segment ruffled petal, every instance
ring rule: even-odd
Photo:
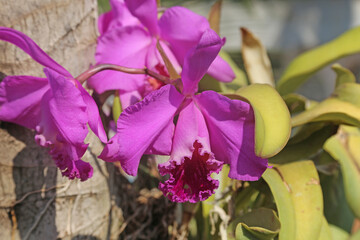
[[[39,124],[41,117],[41,113],[40,102],[45,92],[49,90],[49,86],[47,78],[41,78],[29,76],[6,76],[0,84],[0,120],[5,121],[12,122],[23,126],[29,128],[34,129]]]
[[[81,85],[77,80],[76,82],[77,86],[80,91],[84,101],[87,106],[87,110],[88,122],[90,128],[95,134],[103,143],[107,143],[107,136],[105,132],[99,112],[98,106],[97,105],[94,100],[90,95]]]
[[[168,162],[159,165],[159,171],[161,175],[169,174],[169,179],[163,183],[159,183],[159,188],[171,201],[182,202],[188,201],[193,202],[201,201],[206,199],[213,194],[218,185],[218,181],[211,178],[211,174],[215,172],[218,174],[222,167],[222,162],[216,160],[210,149],[209,142],[209,136],[204,118],[194,103],[191,99],[187,106],[181,110],[176,127],[173,144],[173,148],[170,159]]]
[[[183,100],[183,96],[178,92],[174,86],[170,85],[166,85],[158,90],[153,92],[148,95],[141,101],[125,109],[123,113],[120,116],[117,123],[117,133],[108,143],[99,157],[100,158],[106,161],[120,161],[121,165],[125,172],[131,175],[136,175],[141,156],[142,156],[147,149],[151,149],[153,144],[163,131],[172,131],[168,126],[173,124],[173,118],[178,108]],[[163,142],[165,149],[171,149],[172,137]],[[172,133],[166,133],[165,136],[172,136]]]
[[[215,155],[216,159],[220,160],[230,165],[229,177],[235,179],[246,181],[254,181],[259,179],[268,166],[266,160],[255,155],[255,122],[253,110],[248,103],[237,100],[231,100],[213,91],[206,91],[194,97],[201,110],[205,118],[209,130],[210,138],[211,148]]]
[[[125,2],[129,10],[133,16],[137,17],[140,21],[149,31],[152,35],[157,35],[158,33],[157,14],[158,16],[157,9],[157,4],[156,0],[125,0]]]
[[[11,43],[15,45],[20,48],[32,57],[36,61],[44,66],[49,68],[67,77],[71,77],[71,74],[65,69],[55,61],[46,54],[33,40],[24,34],[20,32],[13,29],[4,27],[0,27],[0,39]]]
[[[192,48],[187,54],[184,61],[183,70],[181,75],[183,84],[183,92],[186,96],[186,94],[192,94],[197,92],[198,87],[198,83],[208,70],[209,67],[218,54],[223,44],[222,40],[220,38],[214,30],[208,29],[203,34],[199,42],[196,47]]]
[[[195,13],[183,7],[175,6],[177,7],[172,7],[166,10],[159,20],[158,24],[160,29],[160,37],[170,43],[172,50],[176,56],[180,64],[182,65],[187,52],[193,47],[197,44],[205,30],[210,28],[209,24],[206,18]]]
[[[225,82],[230,82],[235,79],[235,74],[229,64],[218,55],[212,63],[209,68],[207,72],[209,75],[220,81]]]
[[[114,64],[126,67],[137,68],[144,68],[149,45],[151,44],[152,40],[149,34],[145,30],[140,27],[124,27],[115,29],[112,31],[108,32],[100,38],[97,47],[95,57],[97,64]],[[145,76],[141,75],[134,75],[110,70],[101,72],[95,75],[87,81],[89,87],[93,88],[96,92],[101,93],[105,91],[119,89],[128,92],[138,90],[144,83]]]

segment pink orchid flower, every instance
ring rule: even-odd
[[[166,85],[148,95],[141,101],[127,108],[120,116],[117,123],[117,133],[108,143],[99,157],[106,161],[120,161],[122,167],[129,175],[136,175],[141,156],[145,154],[157,154],[170,155],[169,161],[159,165],[159,170],[162,175],[169,174],[169,179],[163,183],[158,186],[170,200],[180,202],[188,201],[193,202],[204,200],[213,194],[214,190],[218,187],[218,181],[211,178],[211,173],[220,171],[224,163],[230,165],[229,178],[247,181],[258,180],[267,167],[267,160],[256,156],[254,144],[255,122],[253,110],[248,103],[238,100],[231,100],[213,91],[205,91],[196,95],[199,81],[208,70],[223,44],[223,42],[214,31],[209,29],[204,32],[197,45],[189,51],[184,60],[183,70],[181,75],[182,79],[183,89],[181,93],[172,85]]]
[[[52,59],[31,39],[22,33],[9,28],[0,27],[0,40],[9,42],[20,48],[32,57],[36,61],[44,66],[45,78],[30,76],[6,76],[0,84],[0,120],[11,122],[18,124],[36,131],[35,139],[38,144],[44,147],[48,147],[52,156],[63,175],[71,179],[78,178],[83,181],[91,177],[93,173],[93,169],[90,164],[81,160],[81,159],[87,148],[87,144],[83,144],[88,132],[87,123],[91,129],[103,142],[107,142],[107,137],[100,118],[97,106],[92,98],[77,80],[73,78],[69,72]]]
[[[183,7],[173,7],[166,10],[158,21],[158,14],[156,0],[109,0],[113,10],[100,16],[98,25],[100,33],[95,57],[97,64],[102,64],[109,63],[128,67],[139,68],[146,67],[161,74],[167,74],[164,63],[156,47],[156,44],[158,39],[164,51],[178,72],[180,72],[186,53],[197,44],[204,31],[210,28],[209,22],[203,17]],[[138,101],[148,93],[150,84],[154,85],[149,90],[157,89],[162,84],[156,84],[155,80],[148,77],[137,75],[132,75],[111,71],[106,71],[91,78],[88,82],[89,86],[99,93],[109,90],[119,90],[121,99],[123,106],[127,106]],[[207,71],[212,76],[221,81],[226,82],[232,81],[235,77],[234,73],[229,65],[220,57],[217,56]]]

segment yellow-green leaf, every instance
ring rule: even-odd
[[[344,185],[346,198],[351,209],[356,217],[360,218],[360,186],[359,188],[360,180],[360,131],[357,127],[345,126],[341,125],[339,129],[337,134],[329,139],[324,145],[324,149],[335,159],[339,162],[341,166],[341,170],[344,178]]]
[[[338,240],[333,238],[331,230],[325,217],[323,216],[321,228],[319,239],[320,240]]]
[[[291,132],[290,119],[290,114],[286,105],[283,100],[274,88],[266,84],[254,84],[240,89],[233,95],[226,95],[231,98],[245,100],[249,102],[253,108],[256,122],[255,131],[255,151],[257,155],[264,158],[268,158],[276,154],[284,147],[288,140]]]
[[[257,37],[252,34],[249,30],[245,28],[241,28],[242,40],[242,55],[244,63],[245,68],[250,81],[253,85],[255,83],[268,84],[274,87],[275,86],[271,63],[268,56],[265,48]]]
[[[337,124],[348,124],[356,126],[360,126],[360,107],[358,107],[353,104],[341,100],[336,98],[329,98],[318,104],[312,108],[299,114],[292,118],[292,127],[297,126],[311,122],[318,122],[320,121],[333,122]]]
[[[119,92],[117,91],[116,91],[114,97],[112,108],[113,120],[114,120],[116,124],[117,122],[117,121],[122,111],[122,108],[119,96]]]
[[[211,29],[213,29],[219,36],[220,34],[220,22],[221,12],[222,0],[219,0],[215,2],[211,8],[210,12],[209,13],[209,18],[208,18]]]
[[[335,72],[337,76],[336,79],[336,87],[337,87],[344,83],[355,83],[356,81],[354,74],[349,70],[341,66],[341,65],[337,63],[332,65],[332,68]]]
[[[292,93],[284,96],[283,97],[283,98],[291,113],[297,113],[311,108],[318,104],[316,103],[318,102],[308,99],[300,94]]]
[[[335,240],[348,240],[349,238],[349,234],[347,232],[340,228],[336,226],[330,224],[329,226],[332,234],[332,238]]]
[[[360,27],[356,27],[346,32],[337,38],[331,41],[312,50],[306,52],[302,54],[293,60],[290,64],[285,71],[283,75],[277,84],[277,88],[280,94],[283,95],[293,92],[295,90],[302,84],[313,74],[320,69],[332,62],[345,56],[356,53],[360,51]]]
[[[270,240],[277,236],[280,230],[281,225],[276,213],[276,212],[271,209],[263,208],[257,208],[259,209],[254,209],[240,218],[240,222],[236,228],[242,227],[246,229],[250,233],[258,239],[265,240]],[[239,232],[238,230],[235,232]]]
[[[332,95],[332,96],[337,98],[343,101],[351,103],[360,108],[360,84],[348,82],[344,83],[343,83],[337,87]]]
[[[323,204],[322,193],[316,168],[315,167],[312,161],[300,161],[275,167],[272,169],[267,169],[263,175],[264,180],[267,182],[274,197],[277,207],[281,224],[279,239],[284,240],[292,239],[297,240],[317,240],[319,239],[323,218]]]

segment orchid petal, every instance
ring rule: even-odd
[[[132,15],[138,18],[141,22],[149,31],[152,35],[157,35],[158,31],[157,16],[157,4],[156,0],[125,0],[125,2],[128,8]]]
[[[97,105],[94,100],[87,91],[83,88],[79,82],[76,82],[79,90],[80,90],[82,96],[84,101],[87,106],[87,110],[86,110],[88,118],[88,123],[90,128],[95,134],[103,143],[107,143],[107,136],[104,129],[99,112],[98,106]]]
[[[211,148],[214,153],[216,158],[230,165],[229,177],[235,179],[246,181],[254,181],[259,179],[267,167],[267,159],[263,159],[255,155],[255,122],[253,110],[248,103],[237,100],[231,100],[213,91],[205,91],[195,97],[196,101],[204,115],[210,134],[210,138]]]
[[[11,43],[15,45],[20,48],[32,57],[36,61],[44,66],[49,68],[67,77],[71,77],[71,74],[65,69],[55,61],[46,54],[33,40],[24,34],[20,32],[13,29],[4,27],[0,27],[0,39]]]
[[[159,187],[170,200],[178,202],[186,202],[184,201],[194,202],[201,201],[206,199],[213,194],[218,185],[218,181],[211,178],[211,174],[215,172],[218,174],[222,167],[222,162],[215,160],[214,155],[210,150],[209,135],[204,117],[192,100],[188,100],[188,105],[181,110],[177,123],[174,137],[172,154],[169,161],[159,165],[159,171],[161,175],[170,174],[169,179],[164,183],[160,183]]]
[[[204,32],[197,46],[191,49],[186,56],[184,61],[183,70],[181,75],[183,84],[183,94],[192,94],[197,92],[198,87],[198,83],[208,70],[209,67],[218,54],[223,44],[222,40],[220,38],[215,31],[209,29]]]
[[[41,113],[40,102],[45,92],[49,90],[48,80],[45,78],[41,78],[29,76],[6,76],[0,84],[0,120],[5,121],[11,122],[33,129],[39,124],[41,117]]]
[[[139,27],[122,27],[109,32],[108,32],[100,38],[97,46],[95,59],[96,59],[97,64],[114,64],[126,67],[135,68],[144,68],[148,48],[151,43],[151,39],[148,33],[143,29]],[[114,71],[108,70],[99,73],[95,75],[87,81],[89,86],[99,93],[103,93],[105,91],[119,89],[127,92],[137,90],[144,84],[144,75],[135,75]]]
[[[230,82],[236,78],[235,74],[230,65],[218,55],[212,63],[209,68],[207,72],[209,75],[222,82]]]
[[[159,20],[158,24],[160,29],[160,34],[161,38],[170,43],[172,50],[176,56],[180,64],[182,65],[187,52],[198,43],[202,35],[210,26],[206,18],[195,13],[183,7],[176,6],[170,8],[166,10]]]
[[[167,126],[173,124],[173,118],[176,112],[183,100],[183,96],[178,92],[174,86],[170,85],[166,85],[158,90],[153,92],[148,95],[141,101],[125,109],[123,113],[120,116],[117,123],[117,134],[110,140],[99,157],[100,158],[106,161],[120,161],[121,165],[125,172],[131,175],[136,175],[141,156],[142,156],[147,149],[151,149],[153,144],[158,138],[163,136],[163,131],[171,131],[172,128]],[[164,146],[163,149],[171,149],[172,140],[171,138],[163,142]],[[172,133],[166,133],[165,136],[172,136]]]
[[[150,45],[149,49],[148,54],[146,58],[146,64],[147,68],[152,69],[150,70],[156,71],[160,74],[165,75],[169,74],[168,73],[166,69],[165,64],[156,46],[156,42],[154,42]],[[165,42],[161,41],[160,42],[161,46],[163,49],[166,55],[178,73],[181,72],[181,68],[182,69],[173,53]],[[156,69],[159,64],[163,67],[164,71],[166,71],[165,73],[160,71]]]
[[[110,0],[111,9],[110,11],[100,15],[98,19],[98,26],[100,34],[102,35],[116,27],[131,26],[140,24],[139,20],[132,15],[129,11],[123,0]]]
[[[49,69],[45,68],[44,71],[49,81],[52,94],[52,98],[48,102],[50,114],[50,119],[59,131],[59,135],[67,142],[74,145],[82,145],[86,136],[88,133],[87,124],[88,120],[87,111],[86,113],[87,107],[79,90],[75,85],[75,83],[61,75]]]

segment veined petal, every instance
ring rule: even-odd
[[[157,9],[157,4],[156,0],[125,0],[125,2],[129,10],[133,16],[137,17],[140,21],[149,31],[152,35],[157,35],[158,33],[157,14],[158,16]]]
[[[208,69],[218,54],[223,44],[222,40],[220,38],[214,30],[208,29],[203,34],[199,42],[196,47],[192,48],[187,54],[184,61],[183,70],[181,75],[183,84],[183,92],[186,96],[186,94],[193,94],[197,91],[198,87],[198,83],[208,70]]]
[[[255,123],[254,114],[250,104],[237,100],[231,100],[213,91],[205,91],[195,97],[196,101],[204,115],[209,131],[210,137],[211,148],[214,153],[216,158],[230,165],[229,177],[235,179],[247,181],[254,181],[259,179],[268,166],[267,159],[263,159],[255,155]]]
[[[99,40],[96,51],[95,57],[97,64],[114,64],[126,67],[135,68],[143,68],[145,64],[147,52],[152,40],[149,34],[143,29],[137,26],[132,26],[128,27],[124,27],[115,29],[104,34]],[[127,92],[136,90],[144,84],[144,75],[134,75],[110,70],[108,71],[104,71],[95,75],[87,81],[89,86],[99,93],[103,93],[105,91],[119,89]]]
[[[49,90],[44,95],[41,102],[41,114],[42,118],[40,124],[36,128],[35,142],[41,146],[49,148],[49,152],[58,168],[60,169],[63,176],[66,176],[70,179],[78,178],[84,181],[91,177],[93,173],[93,170],[89,163],[84,162],[80,159],[87,149],[87,145],[82,142],[76,142],[76,143],[68,141],[66,137],[62,133],[54,119],[52,113],[55,103],[53,91]]]
[[[0,84],[0,120],[5,121],[11,122],[33,129],[39,124],[41,117],[41,112],[40,103],[41,99],[45,93],[50,88],[48,82],[47,78],[41,78],[29,76],[6,76]]]
[[[90,128],[95,134],[103,143],[107,143],[107,136],[104,129],[99,112],[98,106],[97,105],[94,100],[90,95],[81,85],[77,80],[76,82],[77,86],[80,91],[84,101],[87,107],[87,110],[86,110],[88,118],[88,123]]]
[[[197,44],[205,30],[210,28],[209,24],[206,18],[195,13],[183,7],[176,6],[170,8],[166,10],[159,20],[158,24],[160,29],[160,33],[161,39],[163,39],[170,43],[172,50],[176,56],[180,64],[182,65],[187,52],[193,47]]]
[[[230,82],[235,79],[235,74],[234,72],[228,63],[225,61],[218,55],[212,63],[209,68],[207,72],[210,75],[216,79],[223,82]]]
[[[169,180],[159,184],[159,187],[170,200],[178,202],[186,202],[184,201],[194,202],[201,201],[206,199],[213,194],[218,185],[218,181],[211,178],[211,174],[215,172],[218,174],[222,167],[222,162],[215,160],[214,155],[210,150],[209,135],[203,115],[192,100],[188,100],[187,105],[181,110],[176,127],[173,144],[173,149],[169,161],[159,165],[159,171],[161,175],[170,174]]]
[[[162,136],[163,131],[172,131],[168,126],[173,124],[173,118],[176,112],[183,100],[183,96],[178,92],[174,86],[170,85],[167,85],[155,91],[146,96],[143,100],[125,109],[123,113],[120,116],[117,123],[117,134],[110,140],[99,157],[100,158],[106,161],[120,161],[121,165],[125,172],[131,175],[136,175],[141,156],[143,155],[146,150],[152,148],[152,144],[156,141],[158,137]],[[172,140],[171,138],[163,142],[165,149],[171,149]],[[165,136],[172,136],[172,133],[166,133]]]
[[[4,27],[0,27],[0,39],[11,43],[15,45],[20,48],[32,57],[36,61],[44,66],[49,68],[67,77],[71,77],[71,74],[65,69],[55,61],[46,54],[33,40],[24,34],[20,32],[13,29]]]
[[[50,119],[59,131],[57,138],[60,136],[65,141],[76,146],[77,145],[83,144],[85,138],[88,133],[87,124],[88,123],[87,108],[80,91],[75,85],[76,83],[53,71],[45,68],[44,71],[49,81],[51,89],[52,97],[48,101]]]

